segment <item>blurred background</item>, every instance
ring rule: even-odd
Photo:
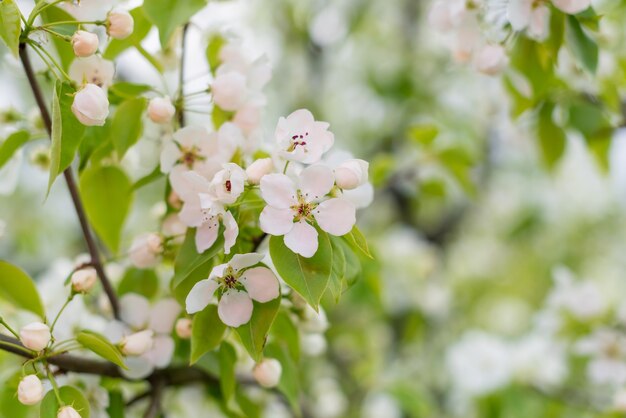
[[[626,132],[622,131],[621,99],[624,90],[626,1],[609,0],[592,3],[601,18],[595,32],[600,46],[598,70],[594,76],[576,69],[570,49],[563,47],[547,77],[554,97],[569,97],[578,107],[557,103],[557,110],[570,116],[560,126],[567,137],[561,156],[547,165],[535,128],[535,107],[523,108],[509,81],[528,71],[514,56],[503,74],[485,75],[469,64],[454,61],[449,36],[429,24],[430,0],[251,0],[211,2],[193,21],[189,39],[202,54],[189,54],[189,82],[206,83],[202,42],[213,32],[236,34],[253,54],[267,54],[272,66],[262,140],[270,143],[277,118],[303,106],[330,124],[338,146],[371,163],[370,178],[376,188],[374,202],[360,214],[359,222],[376,257],[365,266],[363,275],[337,304],[327,300],[328,328],[301,335],[303,406],[306,416],[382,418],[421,417],[573,417],[622,416],[626,408],[626,258],[622,241],[626,234]],[[46,199],[47,172],[38,162],[48,143],[43,139],[31,142],[0,171],[0,256],[43,278],[84,251],[79,229],[63,183],[57,182]],[[37,125],[33,102],[18,63],[3,48],[0,52],[0,139],[7,136],[17,118]],[[137,233],[155,228],[164,209],[157,205],[164,183],[155,183],[137,194],[123,240],[125,249]],[[125,157],[124,165],[135,179],[149,173],[158,159],[159,145],[148,128],[145,139]],[[145,82],[159,77],[137,53],[129,50],[117,59],[117,79]],[[609,128],[601,144],[601,154],[582,123],[597,110]],[[506,0],[485,1],[496,22],[506,13]],[[193,392],[173,401],[183,410],[202,396]],[[268,417],[292,416],[278,403],[265,411]],[[111,2],[82,0],[85,9],[111,8]],[[152,32],[143,42],[148,51],[158,50],[158,36]],[[189,115],[193,123],[209,116],[198,113]],[[175,74],[166,74],[167,82],[175,88]],[[108,265],[115,277],[116,259]]]

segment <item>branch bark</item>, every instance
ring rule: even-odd
[[[86,215],[76,184],[71,167],[68,167],[63,174],[73,202],[87,247],[90,254],[91,262],[99,277],[105,292],[110,302],[114,317],[119,319],[119,303],[115,292],[104,270],[98,249],[89,224]],[[50,114],[47,107],[45,99],[35,75],[26,48],[26,44],[20,44],[19,55],[36,102],[41,114],[46,129],[50,137],[52,130],[52,122]]]

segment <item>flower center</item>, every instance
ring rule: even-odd
[[[238,282],[237,278],[232,275],[226,275],[223,279],[224,286],[225,286],[230,289],[235,288]]]
[[[298,146],[302,146],[303,147],[305,152],[307,151],[306,147],[307,141],[306,141],[309,134],[308,132],[304,132],[304,134],[296,134],[292,135],[289,148],[286,150],[289,152],[295,151]]]
[[[180,146],[181,155],[182,154],[178,162],[186,166],[191,169],[196,161],[200,161],[205,160],[203,156],[199,155],[199,150],[195,145],[189,148]]]
[[[221,285],[227,289],[240,289],[241,285],[239,281],[239,275],[232,267],[228,266],[225,270],[222,277],[218,280]]]
[[[298,203],[290,207],[294,214],[294,221],[298,222],[302,220],[308,220],[312,221],[312,214],[314,210],[317,206],[317,204],[312,202],[307,202],[301,192],[298,189]]]

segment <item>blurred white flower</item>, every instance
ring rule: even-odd
[[[115,72],[115,68],[113,62],[105,59],[98,55],[93,55],[86,58],[77,58],[73,60],[69,68],[69,75],[72,79],[74,81],[80,85],[88,83],[93,84],[106,90],[112,83]]]
[[[153,267],[157,264],[163,251],[163,246],[164,242],[162,236],[156,233],[147,233],[137,236],[133,241],[129,253],[129,257],[134,266],[143,269]]]
[[[275,138],[279,148],[279,155],[287,160],[300,162],[306,164],[312,164],[317,162],[321,159],[322,155],[330,149],[334,142],[334,136],[332,132],[328,131],[329,124],[326,122],[320,122],[315,120],[311,112],[305,109],[300,109],[295,111],[285,118],[281,117],[278,122],[275,132]]]
[[[255,365],[253,369],[253,375],[256,381],[262,386],[266,388],[271,388],[277,386],[280,380],[282,372],[282,366],[278,360],[271,358],[264,358],[263,360]]]
[[[608,329],[597,329],[590,335],[578,341],[574,348],[576,353],[591,357],[587,365],[587,373],[588,377],[593,383],[598,385],[609,384],[617,386],[626,384],[626,338],[620,333],[616,331]]]
[[[514,30],[519,31],[526,29],[530,37],[540,41],[546,39],[549,33],[550,9],[545,4],[537,2],[534,0],[510,0],[508,11],[508,18]]]
[[[586,320],[596,317],[605,311],[606,305],[604,298],[596,284],[590,281],[576,281],[571,271],[561,266],[554,269],[552,274],[555,282],[555,286],[549,294],[547,304],[554,309],[563,309],[574,315],[577,319]]]
[[[175,114],[176,110],[171,101],[169,97],[156,97],[151,99],[148,105],[147,113],[149,118],[155,123],[162,124],[169,123],[172,119]]]

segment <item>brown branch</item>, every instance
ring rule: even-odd
[[[162,405],[162,398],[165,385],[163,380],[159,378],[155,378],[151,383],[151,389],[150,402],[148,407],[144,415],[144,418],[157,418],[161,411]]]
[[[92,234],[73,174],[72,170],[70,165],[63,173],[78,217],[84,238],[90,254],[91,262],[97,273],[110,302],[114,317],[119,319],[119,303],[115,291],[107,277],[103,267],[95,240]],[[21,43],[19,53],[27,78],[47,131],[50,136],[52,131],[52,120],[46,104],[45,99],[35,75],[26,48],[26,44]]]
[[[183,26],[182,32],[181,47],[181,52],[179,73],[178,98],[177,103],[176,114],[178,122],[180,128],[184,127],[186,122],[185,119],[184,105],[185,107],[184,98],[184,82],[185,64],[186,54],[185,50],[187,33],[189,26],[189,22]]]

